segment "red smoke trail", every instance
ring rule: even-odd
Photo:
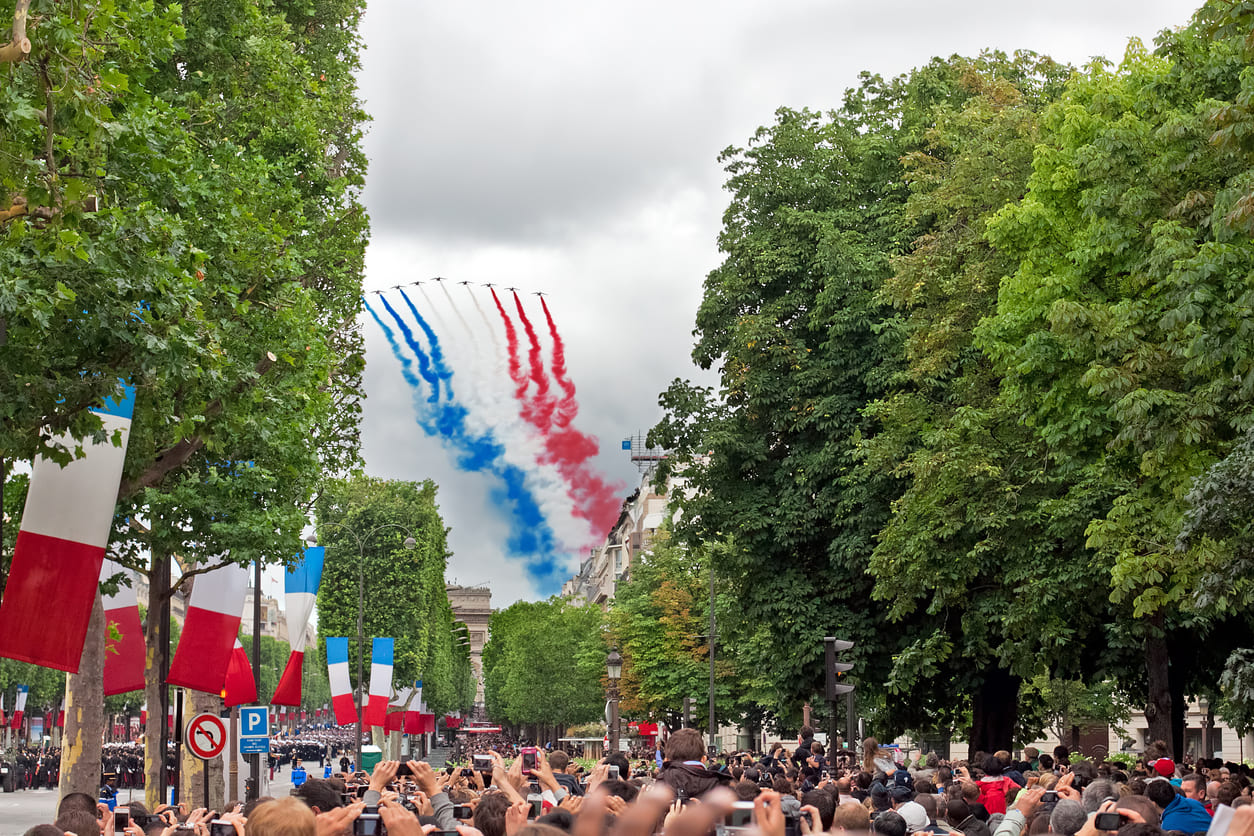
[[[569,426],[578,413],[578,405],[575,398],[576,390],[573,381],[569,378],[565,362],[564,345],[551,314],[542,296],[541,302],[553,344],[553,354],[552,367],[554,378],[563,391],[564,396],[558,404],[554,421],[555,425],[563,428]]]
[[[566,371],[563,343],[546,304],[541,300],[554,345],[553,375],[564,395],[560,403],[550,394],[537,335],[515,293],[515,303],[530,342],[531,379],[537,384],[538,393],[531,403],[531,414],[524,416],[543,434],[546,461],[553,463],[569,487],[568,493],[574,504],[574,515],[589,522],[598,541],[615,523],[621,510],[621,497],[623,486],[608,483],[588,466],[588,460],[598,453],[598,445],[595,439],[569,426],[578,411],[574,385]],[[553,415],[555,407],[558,414],[555,421]]]
[[[521,368],[517,335],[514,326],[497,295],[494,289],[490,289],[496,307],[505,327],[507,340],[509,360],[509,374],[516,387],[514,396],[521,402],[525,402],[528,378]]]
[[[524,417],[547,437],[552,426],[552,418],[556,404],[549,393],[549,386],[537,333],[526,314],[516,293],[513,296],[518,314],[525,330],[529,341],[528,357],[530,366],[530,381],[536,385],[536,391],[525,407],[533,414]]]

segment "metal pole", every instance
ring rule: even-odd
[[[362,742],[366,687],[364,682],[363,659],[364,627],[364,540],[359,549],[359,600],[357,626],[358,650],[358,674],[357,678],[358,688],[358,715],[356,741],[356,766],[357,770],[362,770]]]
[[[715,589],[713,557],[711,554],[710,569],[709,638],[709,744],[712,755],[717,753],[717,745],[716,741],[717,729],[715,723],[715,647],[716,643],[715,630]]]
[[[261,632],[260,626],[261,610],[261,592],[260,588],[262,575],[261,560],[259,556],[254,567],[253,633],[252,650],[252,664],[254,681],[259,686],[261,681],[260,676]],[[262,764],[260,754],[250,754],[248,758],[250,775],[250,781],[246,796],[247,801],[255,801],[260,795],[260,781]]]
[[[158,629],[158,644],[161,649],[160,700],[156,710],[161,711],[161,720],[158,724],[160,730],[157,743],[158,749],[154,759],[159,764],[158,773],[159,796],[163,804],[168,798],[168,773],[165,765],[169,750],[168,718],[169,714],[169,688],[165,683],[168,677],[170,660],[170,629],[172,592],[170,588],[171,559],[168,553],[162,550],[159,564],[154,576],[155,583],[150,587],[150,606],[154,600],[160,601],[160,611]]]
[[[183,700],[184,690],[180,687],[177,691],[174,724],[175,743],[174,762],[174,783],[171,804],[177,806],[179,802],[182,768],[181,770],[183,711]]]
[[[855,690],[850,690],[847,695],[847,723],[848,733],[847,744],[851,750],[854,748],[854,741],[858,739],[858,735],[857,722],[855,708]]]
[[[611,680],[610,689],[610,721],[609,736],[610,752],[612,753],[620,751],[619,725],[619,708],[618,703],[619,699],[618,686],[617,680]]]

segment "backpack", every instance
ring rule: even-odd
[[[1000,813],[1004,815],[1007,811],[1006,795],[1009,789],[1017,784],[1010,778],[1003,777],[996,781],[990,781],[982,780],[977,783],[980,793],[979,801],[990,814]]]

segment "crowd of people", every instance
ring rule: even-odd
[[[711,759],[698,732],[687,728],[674,733],[651,761],[614,752],[586,771],[564,751],[547,752],[509,741],[515,756],[509,764],[499,751],[467,752],[475,766],[434,770],[428,763],[383,761],[371,773],[338,771],[329,778],[309,778],[287,798],[228,804],[225,812],[164,808],[150,812],[136,804],[111,814],[87,796],[67,795],[53,824],[32,828],[25,836],[177,836],[346,836],[363,833],[397,836],[521,836],[707,836],[790,836],[864,833],[886,836],[1192,836],[1254,836],[1251,771],[1243,765],[1210,761],[1178,765],[1156,741],[1132,769],[1107,761],[1072,759],[1065,749],[1050,755],[1028,748],[1015,757],[1008,752],[974,753],[968,760],[951,762],[933,755],[908,764],[869,738],[858,752],[828,753],[807,728],[794,746],[777,745],[765,753],[739,753]]]

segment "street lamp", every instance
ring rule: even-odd
[[[609,732],[608,736],[610,750],[615,753],[619,751],[619,715],[618,702],[619,698],[618,685],[622,670],[622,658],[617,649],[612,649],[606,661],[609,684],[610,716]]]
[[[355,754],[355,765],[361,770],[363,725],[367,687],[364,681],[363,652],[364,638],[364,553],[366,545],[374,534],[385,529],[392,528],[407,531],[405,527],[398,524],[382,524],[371,529],[364,535],[359,535],[350,528],[342,524],[334,523],[325,523],[315,528],[320,529],[329,527],[339,529],[351,536],[359,547],[358,573],[359,577],[359,595],[357,619],[357,659],[358,715]],[[411,549],[416,545],[416,539],[408,535],[403,542],[404,548]],[[317,533],[311,533],[305,540],[310,545],[317,545]]]

